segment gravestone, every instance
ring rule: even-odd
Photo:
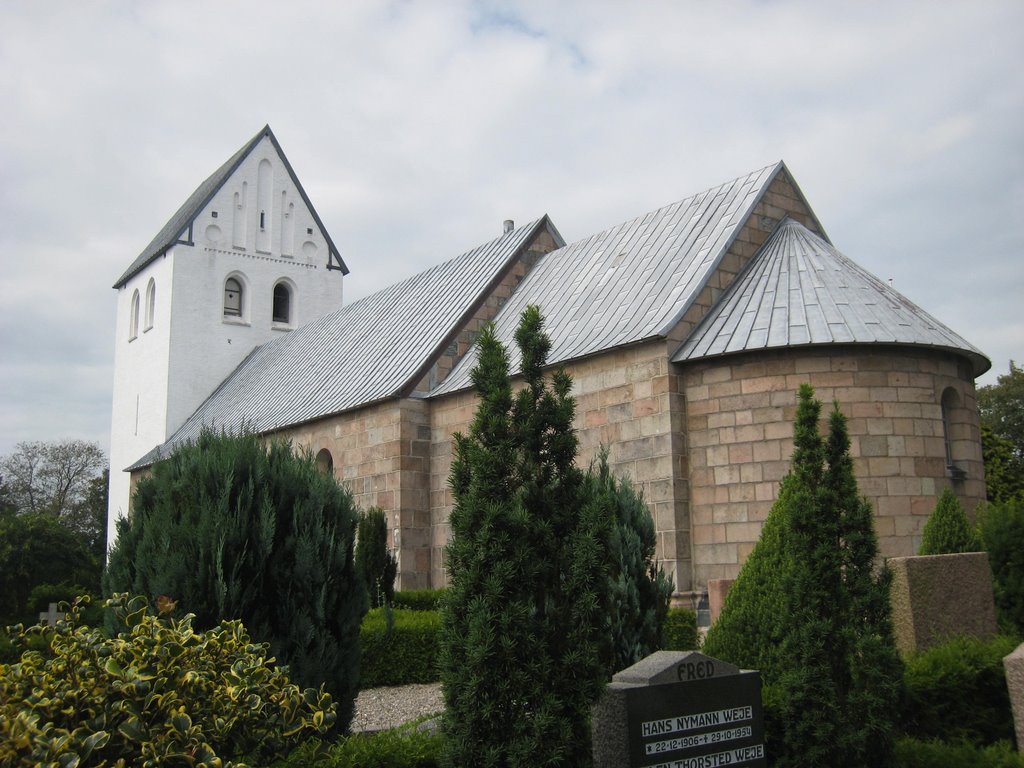
[[[658,651],[614,676],[594,708],[592,719],[594,768],[753,768],[766,766],[760,674],[755,671],[741,671],[735,666],[694,651],[682,652]]]
[[[63,614],[58,611],[58,603],[49,603],[48,611],[42,612],[39,613],[39,621],[41,625],[47,625],[54,628],[59,620],[63,618]]]
[[[1024,753],[1024,644],[1022,644],[1003,659],[1015,728],[1018,751]]]

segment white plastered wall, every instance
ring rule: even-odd
[[[342,307],[342,272],[326,269],[329,245],[268,137],[263,138],[193,221],[190,244],[177,244],[165,255],[156,259],[118,291],[109,514],[109,541],[115,538],[114,520],[128,511],[130,475],[122,470],[168,439],[253,348]],[[144,308],[145,288],[151,276],[157,280],[156,322],[150,331],[129,342],[128,335],[131,295],[138,288]],[[224,316],[224,285],[231,275],[244,283],[242,318]],[[289,324],[273,322],[273,286],[283,280],[292,288]],[[258,172],[262,161],[270,162],[270,172]]]

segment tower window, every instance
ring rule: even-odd
[[[260,229],[265,229],[265,211],[261,210],[260,214],[259,225]]]
[[[144,331],[148,331],[154,326],[155,301],[155,281],[151,278],[147,286],[146,296]]]
[[[243,305],[243,291],[241,283],[238,279],[232,277],[227,279],[225,283],[224,308],[223,312],[224,316],[241,317]]]
[[[138,336],[138,332],[140,312],[140,298],[139,291],[135,290],[131,299],[129,323],[129,342]]]
[[[290,308],[291,300],[291,292],[288,285],[282,282],[275,285],[273,292],[273,314],[272,318],[275,323],[284,323],[286,324],[291,322]]]

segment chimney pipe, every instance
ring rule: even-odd
[[[503,234],[507,234],[514,230],[514,220],[510,219],[506,219],[503,223]]]

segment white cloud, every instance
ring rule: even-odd
[[[0,127],[0,291],[4,298],[0,454],[18,440],[80,436],[107,442],[115,296],[109,286],[199,182],[267,122],[271,124],[351,269],[345,296],[354,299],[497,235],[505,217],[524,221],[548,212],[567,239],[582,237],[784,157],[837,246],[984,349],[1002,373],[1009,358],[1024,359],[1018,305],[1024,290],[1024,145],[1024,55],[1019,44],[1024,8],[1014,0],[980,3],[872,2],[841,6],[804,0],[718,4],[586,2],[318,2],[18,3],[1,0],[0,95],[6,108]]]

